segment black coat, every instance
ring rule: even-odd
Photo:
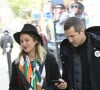
[[[99,51],[99,55],[100,53],[100,27],[98,26],[99,27],[94,27],[90,28],[87,30],[86,31],[87,36],[90,38],[90,43],[88,43],[87,48],[88,53],[87,51],[87,53],[90,71],[90,81],[92,86],[92,90],[100,90],[100,56],[98,57],[94,54],[96,53],[94,52]],[[75,83],[74,82],[75,78],[72,77],[74,77],[73,74],[73,51],[72,46],[66,38],[65,40],[63,40],[60,46],[60,55],[62,63],[63,71],[63,72],[62,76],[64,80],[68,83],[68,88],[65,90],[74,90],[72,89],[77,90],[73,87],[75,87]]]
[[[59,70],[58,65],[54,56],[50,54],[47,54],[46,61],[45,62],[46,76],[46,81],[44,82],[46,82],[44,86],[46,88],[52,87],[53,86],[53,82],[52,84],[51,80],[56,80],[60,78],[61,77],[60,74]],[[15,60],[12,65],[12,74],[9,86],[9,90],[28,90],[31,86],[27,81],[25,77],[19,69],[18,66],[20,65],[16,64],[15,65]],[[51,89],[47,89],[45,90],[49,90]],[[59,89],[55,89],[53,90],[57,90]]]

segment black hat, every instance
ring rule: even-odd
[[[22,33],[26,33],[30,34],[30,33],[37,36],[39,39],[41,43],[41,45],[43,45],[43,41],[41,37],[38,33],[36,27],[30,24],[24,24],[24,25],[21,31],[20,32],[16,32],[13,36],[14,36],[14,38],[19,45],[20,43],[20,36]]]
[[[5,32],[10,33],[8,32],[10,31],[6,30],[2,33],[7,33]]]

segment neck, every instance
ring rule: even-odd
[[[86,35],[84,34],[83,38],[84,37],[82,40],[81,46],[84,42],[85,44],[86,39]]]
[[[30,53],[28,54],[30,61],[34,61],[35,57],[35,53],[31,52],[33,53]]]

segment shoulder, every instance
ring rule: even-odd
[[[56,63],[56,59],[55,56],[49,53],[47,53],[45,62],[50,65]]]
[[[6,36],[2,35],[4,36],[1,36],[1,40],[2,39]]]
[[[71,45],[68,40],[69,39],[65,39],[61,42],[60,47],[60,48],[65,47],[70,47]]]
[[[87,30],[92,30],[90,31],[86,31],[86,33],[89,37],[91,41],[92,46],[96,47],[100,47],[100,27],[92,27]],[[95,30],[96,30],[96,31],[95,32]]]
[[[66,39],[62,41],[60,45],[60,57],[65,56],[71,57],[69,56],[72,54],[73,48],[72,44],[69,43],[68,39]]]
[[[98,33],[100,36],[100,26],[93,26],[88,28],[87,27],[86,32],[93,33]]]
[[[95,26],[91,27],[87,29],[86,30],[86,35],[87,33],[89,37],[94,41],[100,42],[100,26]]]
[[[12,62],[12,67],[16,67],[20,64],[17,62],[17,59]]]
[[[52,54],[48,53],[47,52],[46,59],[50,60],[55,59],[55,56]]]

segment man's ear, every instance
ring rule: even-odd
[[[86,31],[82,28],[81,31],[82,32]]]

